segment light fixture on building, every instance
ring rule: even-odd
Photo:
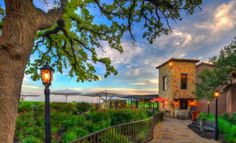
[[[171,66],[174,64],[171,62],[170,61],[168,65]]]

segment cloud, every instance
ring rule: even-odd
[[[179,29],[174,29],[173,32],[168,35],[164,35],[161,37],[159,37],[155,40],[154,45],[159,46],[157,47],[161,49],[168,48],[179,48],[187,46],[192,40],[192,35],[189,33],[183,31],[177,30]]]
[[[122,64],[126,64],[130,63],[132,59],[143,52],[143,50],[142,48],[135,45],[133,43],[123,42],[122,44],[124,52],[122,54],[118,51],[114,49],[111,49],[107,43],[104,43],[103,46],[103,51],[101,50],[97,51],[99,57],[110,57],[111,60],[113,65],[118,66]]]
[[[86,91],[95,92],[106,91],[104,90],[108,91],[115,92],[122,94],[157,94],[158,92],[158,90],[156,89],[151,88],[141,89],[125,88],[117,88],[113,87],[115,88],[99,88],[85,89]]]
[[[144,86],[157,85],[158,85],[158,79],[154,80],[145,80],[133,83],[131,83],[131,85],[135,85]]]
[[[200,23],[195,25],[198,28],[208,30],[215,33],[223,32],[228,31],[234,28],[235,28],[236,22],[236,1],[232,1],[228,3],[224,3],[218,6],[214,12],[210,14],[211,16],[211,17],[208,21]]]
[[[27,85],[23,84],[22,87],[25,88],[35,89],[39,89],[39,87],[30,85]]]

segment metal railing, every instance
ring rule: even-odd
[[[73,143],[145,143],[149,141],[153,138],[153,132],[155,125],[159,122],[163,120],[163,113],[156,113],[152,118],[145,120],[131,122],[123,124],[116,125],[96,132],[88,135],[77,140],[72,142]]]

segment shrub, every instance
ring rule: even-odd
[[[22,143],[41,143],[43,142],[39,139],[35,137],[31,136],[28,137],[24,138],[26,139],[23,139]]]
[[[232,124],[236,124],[236,112],[234,113],[233,113],[231,117],[230,116],[229,120]]]
[[[221,117],[226,120],[227,120],[228,122],[230,117],[228,113],[224,113]]]
[[[62,142],[64,143],[68,143],[76,139],[77,139],[77,133],[74,131],[68,131],[64,133],[62,137]]]
[[[50,104],[51,106],[52,113],[53,111],[56,112],[63,112],[67,113],[76,114],[77,112],[77,110],[76,103],[52,103]]]
[[[205,121],[208,119],[206,113],[205,112],[201,112],[200,114],[199,112],[198,119]]]
[[[116,130],[115,129],[111,129],[109,132],[105,132],[105,134],[102,134],[100,138],[101,138],[101,143],[132,143],[129,139],[129,138],[121,134]]]
[[[220,133],[221,131],[224,135],[226,141],[230,143],[235,143],[236,141],[236,125],[232,124],[228,121],[222,118],[219,118],[219,127]]]
[[[82,114],[90,110],[92,106],[91,105],[91,104],[83,102],[79,103],[77,103],[77,111],[81,114]]]
[[[152,112],[145,110],[132,110],[128,109],[114,110],[108,110],[101,112],[92,111],[91,105],[86,103],[51,103],[51,123],[52,141],[53,143],[60,142],[66,143],[74,140],[84,136],[88,134],[108,127],[112,125],[138,120],[142,120],[147,118],[152,115]],[[27,102],[23,101],[25,102],[20,102],[19,109],[19,115],[17,119],[16,126],[16,141],[23,143],[44,143],[44,137],[44,104],[41,102]],[[117,134],[120,138],[114,137],[117,138],[117,143],[122,142],[129,142],[127,138],[117,132]],[[77,112],[86,113],[82,115],[78,115]],[[145,134],[140,133],[141,138]],[[142,131],[144,129],[138,129],[138,131]]]
[[[82,116],[72,115],[67,115],[66,118],[65,118],[61,121],[62,125],[62,126],[64,129],[68,129],[74,127],[80,126],[80,127],[84,125],[85,119],[86,118]]]

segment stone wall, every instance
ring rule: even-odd
[[[171,87],[170,89],[171,81],[171,77],[170,66],[167,64],[165,65],[159,69],[159,96],[165,98],[169,99],[167,100],[170,101],[171,99]],[[167,78],[167,88],[164,92],[163,89],[163,79],[165,75]],[[163,110],[163,106],[162,104],[163,104],[165,103],[161,103],[160,109]],[[170,107],[166,105],[165,105],[165,109],[167,109]]]
[[[191,98],[195,98],[195,95],[194,95],[196,88],[196,67],[195,63],[189,62],[173,62],[173,64],[171,68],[172,77],[171,88],[171,93],[173,96],[173,98],[184,98],[186,99]],[[187,74],[187,89],[182,89],[180,88],[181,80],[180,81],[181,74]]]
[[[171,108],[170,104],[172,103],[173,99],[180,99],[178,98],[186,99],[195,98],[195,95],[194,95],[196,88],[196,67],[195,62],[187,62],[171,61],[171,65],[167,64],[163,65],[159,70],[159,93],[160,97],[162,97],[167,98],[169,102],[165,105],[165,109],[170,110]],[[187,74],[187,89],[182,89],[180,88],[181,84],[181,74]],[[166,75],[167,79],[167,88],[164,92],[163,87],[163,79]],[[161,111],[163,109],[161,105],[160,107]]]

